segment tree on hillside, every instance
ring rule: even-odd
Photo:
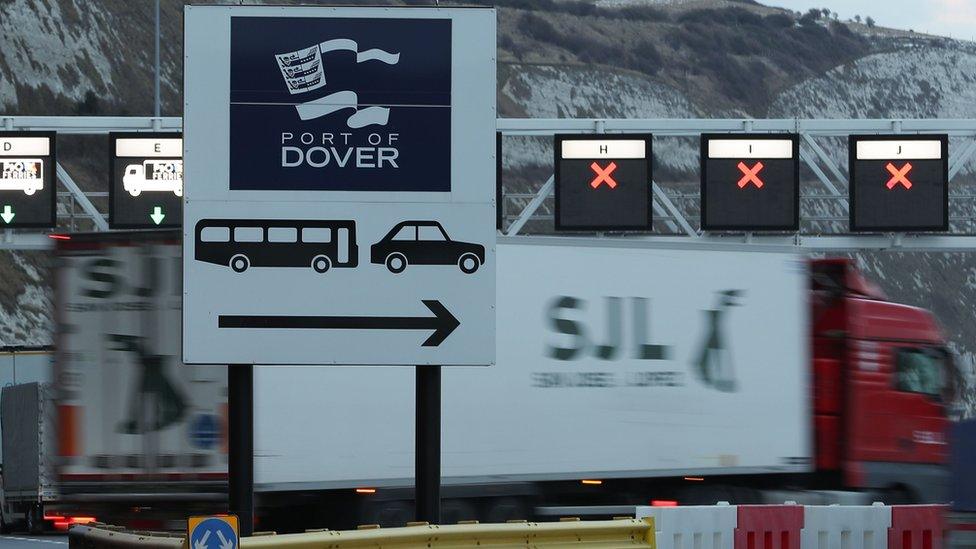
[[[865,20],[865,24],[870,28],[874,28],[875,26],[875,21],[872,17],[868,16]]]
[[[861,16],[859,15],[855,15],[854,17],[854,21],[859,24],[861,23]]]

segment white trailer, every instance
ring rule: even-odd
[[[456,367],[443,370],[443,467],[445,520],[476,516],[485,521],[527,517],[533,504],[597,503],[602,492],[611,504],[631,492],[643,498],[662,484],[650,479],[805,472],[812,469],[808,394],[807,270],[803,259],[788,253],[659,250],[638,240],[523,238],[497,245],[497,365],[489,367]],[[179,248],[176,232],[152,235],[92,236],[59,243],[64,261],[57,291],[62,325],[58,379],[63,393],[61,417],[74,417],[75,433],[62,424],[62,434],[84,445],[67,455],[61,470],[65,488],[79,484],[96,491],[112,475],[150,479],[153,473],[220,475],[226,470],[226,455],[216,447],[201,448],[194,443],[192,418],[199,414],[221,415],[227,399],[224,367],[188,367],[179,363]],[[401,523],[409,518],[413,471],[414,369],[407,367],[268,367],[255,368],[255,478],[261,526],[281,531],[312,525],[336,526],[359,522]],[[154,432],[138,428],[153,417],[133,411],[133,395],[140,395],[140,354],[166,357],[164,375],[186,404],[182,419]],[[133,348],[132,337],[142,338],[144,349]],[[583,485],[581,479],[605,483]]]
[[[806,261],[793,254],[655,249],[637,240],[525,238],[498,246],[497,365],[443,369],[443,482],[449,486],[530,483],[538,490],[541,481],[569,481],[576,490],[581,480],[595,480],[804,472],[811,470],[807,286]],[[414,430],[414,369],[393,367],[275,367],[258,367],[255,376],[255,483],[262,493],[330,489],[376,488],[375,499],[391,488],[412,487]]]
[[[79,235],[57,242],[60,262],[55,282],[58,328],[54,377],[58,385],[58,443],[61,502],[90,517],[118,517],[117,511],[139,506],[148,509],[187,509],[187,502],[202,501],[224,506],[227,468],[226,439],[226,367],[187,367],[180,361],[182,293],[179,240],[142,233],[114,233]]]

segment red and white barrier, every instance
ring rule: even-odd
[[[721,503],[714,506],[654,507],[637,507],[636,517],[640,518],[654,516],[656,545],[656,549],[734,549],[733,532],[736,526],[737,516],[736,506]]]
[[[888,532],[891,525],[892,508],[879,503],[869,506],[804,506],[804,526],[801,532],[801,549],[885,549],[887,545]]]
[[[800,549],[800,533],[804,523],[804,507],[793,504],[785,505],[750,505],[738,506],[738,517],[737,526],[734,533],[735,549]]]
[[[654,517],[656,549],[943,549],[946,506],[928,505],[886,506],[879,503],[869,506],[855,506],[750,505],[734,506],[720,503],[714,506],[654,507],[636,507],[636,518]]]
[[[945,527],[945,514],[948,507],[940,505],[906,505],[891,507],[892,520],[887,539],[887,549],[941,549],[943,545],[943,539]]]

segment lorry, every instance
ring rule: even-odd
[[[64,528],[73,523],[99,519],[117,521],[138,528],[176,528],[188,513],[207,511],[226,501],[227,460],[224,430],[226,413],[226,369],[221,367],[187,367],[179,362],[181,300],[180,245],[174,237],[145,239],[133,233],[111,233],[92,238],[70,237],[59,242],[59,261],[55,276],[55,351],[50,373],[42,378],[55,382],[49,399],[39,401],[46,412],[33,418],[9,413],[13,397],[24,385],[13,385],[0,394],[2,434],[4,445],[1,499],[17,505],[3,505],[3,527],[26,527],[35,531],[48,527]],[[49,467],[29,481],[32,464],[22,462],[33,453],[9,453],[18,426],[21,432],[41,432],[51,435],[43,441]],[[43,496],[25,506],[22,494],[11,493],[16,487],[44,486]],[[25,379],[25,356],[20,356],[17,380]]]
[[[5,158],[0,161],[0,190],[14,190],[23,191],[25,195],[30,196],[44,188],[43,163],[40,158]]]
[[[56,458],[57,460],[54,390],[50,383],[31,382],[4,386],[0,392],[0,428],[2,432],[2,447],[5,458],[0,483],[0,531],[7,531],[15,521],[11,517],[18,516],[23,517],[25,527],[29,533],[39,533],[42,526],[44,505],[57,499]]]
[[[489,521],[548,516],[570,506],[768,502],[842,503],[946,501],[947,405],[959,379],[936,320],[926,310],[891,302],[846,259],[809,260],[793,253],[712,249],[687,249],[636,239],[501,237],[496,249],[497,271],[497,363],[493,366],[444,368],[442,375],[442,521],[474,518]],[[226,368],[180,365],[179,232],[76,234],[56,242],[62,259],[57,278],[58,352],[55,369],[60,405],[98,413],[59,410],[61,455],[58,486],[62,496],[115,494],[129,506],[100,511],[106,518],[135,506],[147,513],[186,515],[191,495],[211,513],[226,510],[221,483],[226,481]],[[400,524],[412,519],[414,370],[402,367],[257,366],[254,373],[256,529],[284,532],[313,527],[345,527],[361,523]],[[132,347],[115,336],[138,336],[152,356],[166,357],[169,380],[180,379],[184,414],[164,436],[130,419],[131,381],[141,366]],[[193,417],[200,412],[218,418],[220,426],[205,452],[193,443]],[[138,499],[150,492],[174,494],[168,472],[178,463],[198,464],[179,492],[184,499]],[[145,490],[115,490],[144,482]],[[172,415],[173,407],[148,407]]]
[[[123,189],[133,197],[138,197],[143,191],[154,192],[172,192],[178,197],[182,197],[183,191],[183,162],[179,159],[150,159],[139,163],[126,165],[123,174]]]

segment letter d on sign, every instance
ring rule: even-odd
[[[3,141],[3,150],[5,151],[9,151],[12,149],[12,145],[9,141],[5,141],[4,143]]]
[[[304,155],[303,151],[297,147],[287,146],[289,147],[282,147],[281,162],[281,167],[294,167],[302,164]],[[288,158],[290,152],[297,153],[297,160],[290,162]]]

